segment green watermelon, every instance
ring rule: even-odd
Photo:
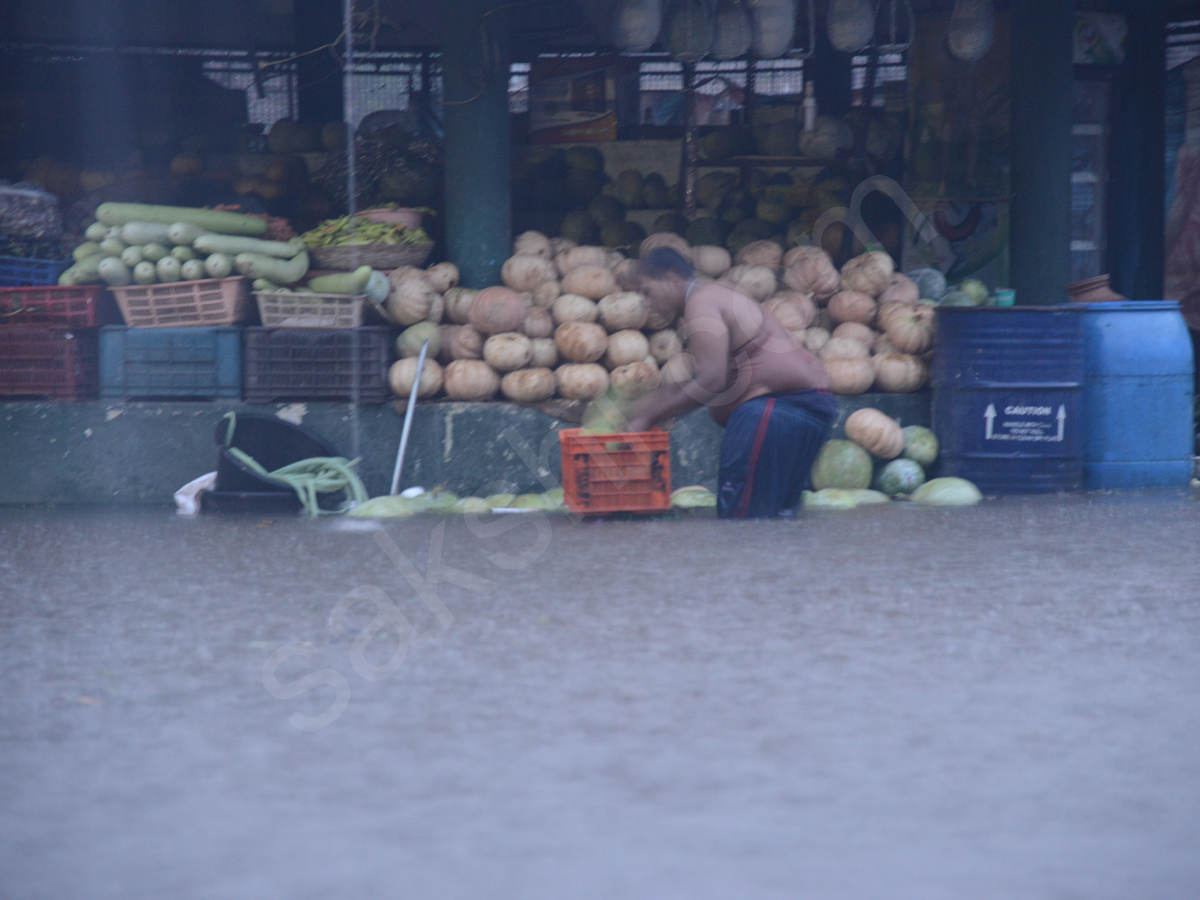
[[[911,494],[925,482],[925,474],[921,465],[910,459],[901,458],[893,460],[883,467],[876,479],[876,483],[879,490],[891,497]]]
[[[921,426],[914,425],[903,428],[905,446],[902,456],[919,464],[923,467],[931,466],[937,459],[939,452],[939,441],[932,431]]]
[[[916,503],[929,506],[949,506],[953,507],[974,505],[982,501],[982,495],[976,486],[964,479],[951,477],[933,479],[923,485],[910,498]]]
[[[823,447],[812,470],[812,481],[814,489],[818,491],[828,488],[836,488],[848,490],[859,490],[869,488],[873,471],[873,467],[870,455],[856,443],[846,440],[830,440]]]

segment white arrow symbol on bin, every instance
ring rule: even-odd
[[[1057,441],[1060,442],[1064,440],[1065,432],[1065,426],[1066,414],[1065,405],[1060,405],[1060,407],[1057,415],[1058,429]]]
[[[994,405],[989,404],[985,413],[986,425],[986,429],[985,440],[990,440],[993,436],[993,424],[997,413]]]

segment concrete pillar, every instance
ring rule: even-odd
[[[460,267],[463,285],[478,288],[500,283],[500,268],[511,251],[512,240],[510,127],[508,105],[509,56],[506,12],[487,13],[502,6],[501,0],[445,0],[441,5],[445,108],[445,210],[446,256]]]
[[[1071,0],[1013,0],[1011,10],[1011,87],[1012,193],[1011,216],[1011,282],[1020,305],[1054,305],[1065,301],[1064,285],[1070,281],[1069,256],[1071,187],[1071,129],[1073,109],[1073,5]]]

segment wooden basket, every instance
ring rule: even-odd
[[[111,288],[126,324],[132,327],[165,327],[199,325],[212,326],[229,326],[244,321],[249,308],[249,280],[241,276],[222,279],[207,279],[194,281],[148,285],[135,285]]]
[[[421,245],[393,245],[385,244],[357,245],[337,247],[314,248],[309,251],[312,258],[320,268],[344,271],[349,271],[364,265],[368,265],[376,269],[394,269],[403,266],[422,266],[431,253],[434,246],[432,242]]]
[[[334,294],[279,292],[254,292],[263,327],[337,329],[356,328],[364,325],[365,311],[368,304],[365,295],[350,296]]]

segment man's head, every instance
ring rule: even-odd
[[[680,312],[686,299],[688,286],[696,276],[692,264],[677,251],[669,247],[660,247],[652,250],[637,262],[636,279],[639,290],[656,310],[672,319]]]

